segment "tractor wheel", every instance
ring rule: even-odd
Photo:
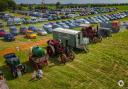
[[[61,54],[59,57],[60,61],[65,64],[67,59],[67,56],[65,54]]]
[[[48,65],[48,63],[49,55],[45,55],[45,59],[44,63],[47,67]]]
[[[50,44],[47,48],[47,54],[51,57],[55,55],[55,50],[53,46],[51,45]]]
[[[75,58],[75,53],[71,50],[68,55],[69,55],[69,59],[72,60],[76,59]]]
[[[22,65],[22,69],[23,67],[22,72],[22,73],[26,73],[27,71],[27,65]]]
[[[14,72],[12,72],[13,78],[16,78],[17,76],[18,75]]]
[[[101,36],[99,37],[94,37],[93,39],[93,43],[101,42],[102,41],[102,37]]]

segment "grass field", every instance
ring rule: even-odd
[[[7,80],[8,85],[10,89],[60,89],[128,89],[128,38],[128,30],[126,30],[126,31],[115,34],[112,37],[108,38],[104,38],[102,42],[101,43],[93,44],[89,45],[90,52],[89,53],[85,53],[81,51],[75,51],[76,55],[76,57],[74,61],[73,62],[69,62],[65,65],[61,64],[55,60],[57,60],[57,58],[50,59],[49,61],[50,63],[48,67],[43,67],[44,76],[42,80],[32,81],[30,81],[33,70],[33,67],[29,64],[28,59],[28,50],[23,51],[19,52],[16,53],[21,60],[22,64],[27,64],[28,70],[28,72],[20,78],[14,79],[11,74],[9,69],[6,65],[2,56],[0,56],[0,68],[4,73]],[[2,38],[0,40],[0,51],[10,47],[16,46],[18,42],[28,42],[28,39],[20,38],[19,38],[14,42],[5,42],[1,40]],[[124,81],[124,85],[123,87],[119,87],[117,83],[120,79]],[[127,6],[121,6],[119,11],[127,10]],[[37,23],[39,24],[34,24],[35,26],[40,27],[41,27],[43,23]],[[43,37],[38,37],[37,40],[30,40],[34,42],[41,39]],[[121,21],[128,21],[128,18],[123,18],[125,19],[121,19]],[[75,28],[75,30],[80,30],[80,28]],[[4,28],[8,30],[8,26]],[[52,36],[50,33],[48,36]],[[30,25],[25,25],[28,26]]]
[[[127,37],[128,39],[128,31],[127,31],[116,34],[114,34],[113,37],[106,39],[104,39],[101,43],[95,44],[89,46],[90,50],[91,51],[87,54],[84,54],[86,53],[76,51],[76,57],[74,61],[66,64],[66,65],[59,64],[58,62],[53,61],[53,63],[50,63],[48,67],[44,67],[43,72],[44,70],[44,76],[42,80],[33,81],[29,81],[31,78],[32,69],[30,65],[28,65],[29,71],[22,77],[17,79],[13,79],[8,69],[10,69],[4,64],[4,60],[1,56],[0,65],[1,66],[0,69],[2,69],[3,70],[7,79],[7,82],[10,88],[11,89],[24,89],[22,88],[29,89],[126,89],[126,87],[128,87],[128,42]],[[27,51],[25,52],[20,52],[16,54],[21,58],[23,63],[27,63],[28,55]],[[119,87],[117,83],[119,80],[123,80],[125,84],[124,87]],[[53,59],[51,60],[55,60],[57,59]]]

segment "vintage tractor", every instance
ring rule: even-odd
[[[82,31],[83,37],[85,37],[89,38],[89,42],[91,43],[95,43],[103,41],[102,40],[102,36],[99,34],[98,29],[98,25],[97,28],[92,27],[94,26],[88,25],[84,25],[86,26],[82,26],[81,33]]]
[[[29,55],[29,60],[32,64],[34,67],[34,68],[38,70],[38,69],[42,68],[42,66],[43,64],[47,66],[48,64],[48,62],[49,56],[46,54],[44,49],[38,46],[34,46],[31,51]]]
[[[112,26],[112,30],[113,28],[112,32],[115,33],[119,32],[120,30],[120,21],[113,21],[111,22]]]
[[[8,65],[11,70],[12,73],[14,78],[18,77],[19,75],[18,74],[19,70],[23,75],[26,71],[26,66],[20,63],[20,59],[14,54],[16,53],[8,53],[10,54],[5,54],[4,56],[6,64]]]
[[[112,37],[112,32],[110,28],[105,28],[102,27],[101,29],[100,27],[98,31],[99,33],[102,37]]]
[[[60,61],[65,64],[66,62],[70,60],[74,60],[75,56],[74,52],[72,51],[73,50],[68,47],[63,45],[60,40],[58,40],[54,39],[56,40],[50,40],[46,43],[48,43],[47,50],[47,54],[51,57],[53,57],[59,55],[59,61]]]

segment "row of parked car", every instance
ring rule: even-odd
[[[0,18],[6,21],[7,21],[7,26],[11,26],[25,24],[29,24],[41,22],[46,21],[56,20],[65,19],[74,18],[79,16],[83,16],[93,14],[95,14],[107,12],[111,12],[117,10],[117,8],[108,8],[98,7],[94,7],[92,8],[73,8],[63,9],[49,10],[47,9],[45,13],[30,11],[21,11],[17,10],[13,12],[23,14],[28,15],[31,17],[29,19],[24,17],[16,17],[3,12],[1,13],[0,14]],[[3,26],[3,23],[0,22],[0,27]]]
[[[30,28],[22,27],[21,26],[20,31],[17,30],[15,26],[10,27],[10,33],[14,35],[16,35],[20,33],[25,34],[26,34],[26,37],[31,38],[36,38],[36,34],[43,35],[47,35],[45,34],[50,33],[54,30],[53,29],[57,28],[61,28],[70,29],[78,27],[82,24],[86,24],[99,23],[105,23],[109,21],[114,20],[121,19],[128,16],[128,11],[123,11],[125,12],[119,12],[114,14],[110,14],[95,16],[84,18],[80,19],[68,20],[62,21],[50,22],[46,24],[43,25],[43,28],[39,29],[33,26],[28,27]],[[4,32],[5,31],[1,30],[0,36],[4,36]]]
[[[28,18],[22,17],[17,17],[9,15],[9,14],[4,13],[0,15],[0,18],[6,21],[7,21],[7,26],[11,26],[25,24],[30,24],[40,22],[47,21],[47,19],[43,18],[32,17]],[[3,23],[1,21],[0,23],[0,27],[3,27]]]
[[[83,16],[95,14],[105,13],[112,12],[118,10],[117,8],[105,8],[101,7],[103,8],[95,7],[96,8],[91,8],[86,11],[79,12],[81,13],[78,15]]]
[[[15,36],[19,34],[21,34],[25,35],[26,38],[33,39],[37,37],[37,35],[42,36],[47,35],[47,33],[44,29],[40,28],[36,28],[35,26],[29,26],[28,28],[26,27],[20,27],[20,30],[18,30],[15,26],[11,26],[9,29],[9,32],[6,31],[1,29],[0,32],[0,37],[4,37],[5,41],[14,41],[15,40]]]
[[[43,28],[47,30],[48,32],[52,32],[53,29],[58,28],[72,29],[73,28],[78,27],[82,24],[88,24],[101,23],[105,23],[109,21],[120,19],[124,18],[124,17],[128,16],[128,11],[123,11],[125,12],[121,12],[114,14],[102,15],[89,17],[80,19],[68,20],[64,21],[50,22],[46,24],[43,25]]]
[[[88,8],[90,7],[86,7],[84,8],[72,8],[58,9],[54,9],[52,10],[46,9],[44,13],[40,12],[30,11],[24,11],[16,10],[15,13],[17,13],[27,15],[36,17],[47,18],[49,20],[57,20],[61,19],[74,18],[78,16],[80,16],[92,14],[96,14],[100,13],[111,12],[117,10],[117,8],[110,8],[100,7],[96,7]]]

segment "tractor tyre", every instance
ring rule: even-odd
[[[64,54],[62,54],[59,56],[61,63],[64,63],[65,64],[67,60],[67,56]]]
[[[69,59],[73,61],[75,58],[75,54],[72,50],[67,54],[69,55]]]
[[[51,45],[50,44],[47,48],[47,54],[51,57],[53,57],[55,54],[55,48]]]
[[[102,36],[101,36],[98,38],[100,43],[102,40]]]

